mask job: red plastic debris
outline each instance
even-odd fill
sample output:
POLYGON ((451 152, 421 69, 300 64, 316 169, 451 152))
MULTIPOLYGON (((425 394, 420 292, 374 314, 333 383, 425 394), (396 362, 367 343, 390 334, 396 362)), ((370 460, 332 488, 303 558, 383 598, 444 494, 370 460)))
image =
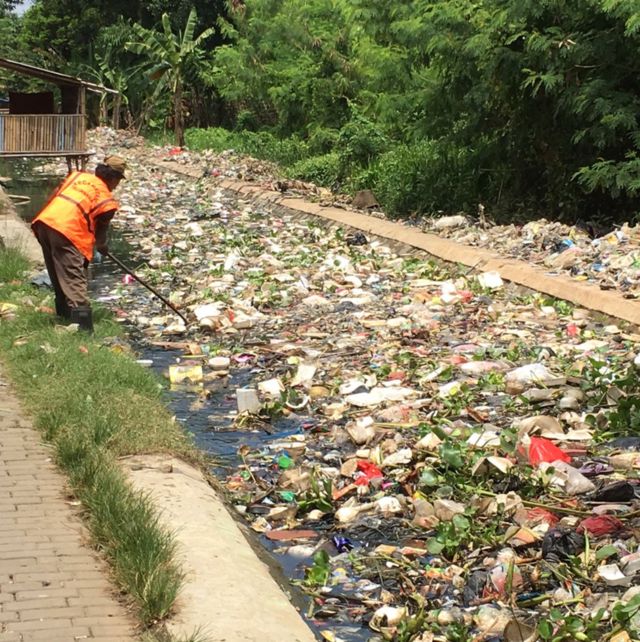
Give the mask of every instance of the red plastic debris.
POLYGON ((362 474, 356 479, 355 484, 359 486, 366 486, 374 479, 383 477, 383 473, 374 463, 364 460, 359 460, 357 463, 357 468, 362 474))
POLYGON ((528 524, 533 525, 544 523, 548 524, 551 529, 559 522, 559 518, 551 512, 543 508, 534 508, 527 511, 527 520, 528 524))
POLYGON ((562 461, 567 463, 571 462, 571 457, 549 440, 541 437, 531 437, 531 442, 529 448, 529 460, 531 464, 535 466, 542 462, 551 463, 555 461, 562 461))
POLYGON ((576 337, 580 335, 580 331, 579 327, 575 324, 573 323, 569 323, 566 328, 566 332, 569 337, 576 337))
POLYGON ((595 516, 586 518, 581 521, 576 531, 581 534, 586 531, 589 534, 595 537, 599 537, 615 533, 621 530, 624 530, 625 526, 618 518, 610 515, 604 515, 600 516, 595 516))

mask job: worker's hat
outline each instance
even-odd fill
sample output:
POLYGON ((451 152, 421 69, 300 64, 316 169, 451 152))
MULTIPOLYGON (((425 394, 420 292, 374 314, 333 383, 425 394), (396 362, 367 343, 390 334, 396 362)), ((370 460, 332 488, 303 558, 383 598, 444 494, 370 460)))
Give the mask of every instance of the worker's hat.
POLYGON ((103 164, 111 168, 121 174, 123 178, 126 178, 125 173, 126 168, 127 170, 127 164, 124 158, 116 155, 111 155, 104 158, 103 164))

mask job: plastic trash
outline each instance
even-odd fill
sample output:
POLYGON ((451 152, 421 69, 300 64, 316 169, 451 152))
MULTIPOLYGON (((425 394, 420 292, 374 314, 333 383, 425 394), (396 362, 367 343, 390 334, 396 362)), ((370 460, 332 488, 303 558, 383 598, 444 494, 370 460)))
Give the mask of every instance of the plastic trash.
POLYGON ((230 358, 226 357, 214 357, 208 360, 208 364, 213 370, 220 371, 228 370, 230 366, 231 362, 230 358))
POLYGON ((618 586, 629 586, 633 580, 633 576, 627 576, 622 572, 617 564, 609 564, 598 567, 598 574, 603 581, 609 586, 615 587, 618 586))
POLYGON ((357 463, 357 469, 359 473, 356 477, 355 485, 367 485, 374 480, 383 478, 383 472, 373 463, 368 461, 360 460, 357 463))
POLYGON ((608 515, 602 515, 587 518, 581 521, 576 530, 579 534, 585 532, 594 537, 598 538, 607 535, 615 534, 625 529, 625 524, 615 517, 608 515))
POLYGON ((466 227, 468 223, 468 219, 464 216, 460 215, 455 215, 453 216, 448 216, 440 217, 434 220, 433 225, 434 229, 441 230, 453 228, 466 227))
POLYGON ((370 622, 370 627, 377 632, 384 628, 395 627, 407 617, 409 611, 404 607, 383 606, 376 610, 370 622))
POLYGON ((256 389, 236 389, 237 408, 239 413, 247 412, 251 414, 255 414, 259 412, 262 407, 256 389))
POLYGON ((507 373, 506 378, 507 382, 524 386, 527 385, 543 385, 550 386, 561 385, 566 381, 565 377, 554 375, 544 364, 538 363, 533 363, 522 366, 507 373))
POLYGON ((560 460, 551 463, 541 462, 539 465, 540 469, 546 473, 550 474, 550 484, 564 491, 567 495, 571 496, 580 495, 592 492, 595 488, 594 483, 582 474, 575 468, 560 460))
POLYGON ((571 457, 561 449, 547 439, 540 437, 531 437, 528 452, 528 457, 531 464, 535 466, 543 462, 551 463, 556 461, 571 462, 571 457))
POLYGON ((584 537, 572 529, 564 527, 560 527, 549 530, 544 537, 542 543, 542 555, 543 559, 553 562, 558 563, 580 553, 584 548, 584 537))
POLYGON ((171 383, 178 384, 187 382, 190 383, 202 383, 204 375, 202 365, 173 365, 169 367, 169 376, 171 383))
MULTIPOLYGON (((634 484, 626 480, 622 480, 607 484, 590 495, 589 500, 596 502, 629 502, 636 498, 640 493, 640 484, 634 484)), ((613 468, 605 464, 601 464, 599 474, 608 474, 613 472, 613 468)))
POLYGON ((481 274, 477 276, 477 280, 482 287, 490 289, 495 289, 503 287, 504 283, 499 273, 494 271, 495 272, 486 272, 481 274))

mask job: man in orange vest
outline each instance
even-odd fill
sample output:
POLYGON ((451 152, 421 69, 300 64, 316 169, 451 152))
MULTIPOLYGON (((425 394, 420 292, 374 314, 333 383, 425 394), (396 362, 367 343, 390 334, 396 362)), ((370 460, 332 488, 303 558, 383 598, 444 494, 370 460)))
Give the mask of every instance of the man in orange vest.
POLYGON ((74 323, 78 323, 80 328, 91 332, 93 328, 92 315, 87 289, 88 280, 87 273, 88 264, 93 258, 94 246, 103 254, 107 252, 107 233, 110 222, 118 208, 118 202, 112 197, 112 192, 125 177, 126 161, 118 156, 108 156, 95 168, 95 175, 85 171, 73 171, 63 182, 46 205, 33 220, 32 228, 42 248, 46 267, 55 291, 56 314, 74 323))

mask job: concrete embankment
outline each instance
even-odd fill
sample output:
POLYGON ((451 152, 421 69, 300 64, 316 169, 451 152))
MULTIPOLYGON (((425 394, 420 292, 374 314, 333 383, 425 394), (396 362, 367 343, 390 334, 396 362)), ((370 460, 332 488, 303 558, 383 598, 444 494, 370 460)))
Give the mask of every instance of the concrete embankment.
POLYGON ((0 238, 7 247, 13 247, 20 250, 29 260, 39 266, 43 264, 41 249, 37 241, 31 232, 30 228, 18 215, 10 199, 4 190, 0 186, 0 238))

